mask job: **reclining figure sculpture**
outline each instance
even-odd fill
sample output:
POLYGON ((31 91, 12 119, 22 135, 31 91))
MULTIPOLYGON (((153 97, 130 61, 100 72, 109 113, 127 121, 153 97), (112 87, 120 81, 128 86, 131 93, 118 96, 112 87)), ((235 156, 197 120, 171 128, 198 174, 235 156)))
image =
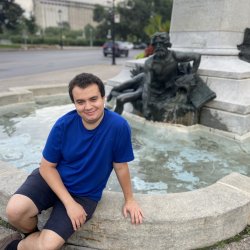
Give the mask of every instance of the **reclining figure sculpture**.
POLYGON ((114 111, 120 114, 122 113, 124 104, 128 102, 132 103, 137 113, 149 120, 170 122, 175 123, 181 123, 187 125, 191 125, 197 123, 198 119, 198 111, 205 103, 216 97, 215 93, 209 89, 203 81, 196 73, 200 64, 201 56, 196 53, 189 53, 170 50, 171 45, 168 33, 164 32, 157 32, 152 36, 151 43, 154 48, 154 54, 147 59, 144 64, 143 71, 137 74, 127 81, 113 88, 107 98, 108 103, 114 96, 116 99, 116 105, 114 111), (193 117, 192 124, 184 121, 186 116, 193 117))

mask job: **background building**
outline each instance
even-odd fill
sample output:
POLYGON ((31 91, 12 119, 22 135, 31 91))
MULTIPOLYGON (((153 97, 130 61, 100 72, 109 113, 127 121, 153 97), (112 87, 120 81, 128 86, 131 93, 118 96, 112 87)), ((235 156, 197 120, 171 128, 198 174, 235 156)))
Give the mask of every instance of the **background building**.
POLYGON ((88 24, 89 24, 95 27, 97 23, 93 21, 93 11, 95 7, 95 4, 98 4, 106 6, 111 5, 112 1, 109 3, 105 0, 91 0, 93 1, 85 0, 33 0, 33 9, 37 24, 43 29, 50 27, 58 27, 60 23, 68 23, 72 30, 82 30, 88 24))

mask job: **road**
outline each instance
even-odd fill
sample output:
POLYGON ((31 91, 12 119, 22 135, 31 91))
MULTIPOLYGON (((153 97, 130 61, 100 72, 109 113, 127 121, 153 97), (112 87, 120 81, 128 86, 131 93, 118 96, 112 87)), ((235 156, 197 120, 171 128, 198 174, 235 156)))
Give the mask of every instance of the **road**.
POLYGON ((102 48, 94 48, 86 47, 84 48, 76 48, 72 49, 66 48, 62 50, 39 50, 17 51, 0 51, 0 92, 9 92, 12 87, 18 87, 44 85, 59 84, 66 84, 77 74, 84 72, 92 73, 101 78, 104 82, 109 79, 112 78, 120 73, 126 61, 134 59, 135 55, 139 54, 141 50, 130 50, 129 57, 124 57, 116 58, 116 65, 112 65, 112 57, 103 57, 102 48))
MULTIPOLYGON (((0 79, 6 79, 23 76, 32 75, 42 73, 74 68, 78 67, 94 65, 109 65, 113 62, 111 57, 104 57, 102 51, 102 47, 99 48, 68 49, 60 50, 39 50, 17 51, 0 51, 0 79)), ((125 61, 133 59, 140 51, 138 50, 130 50, 129 56, 127 57, 116 58, 116 64, 120 65, 125 63, 125 61)))

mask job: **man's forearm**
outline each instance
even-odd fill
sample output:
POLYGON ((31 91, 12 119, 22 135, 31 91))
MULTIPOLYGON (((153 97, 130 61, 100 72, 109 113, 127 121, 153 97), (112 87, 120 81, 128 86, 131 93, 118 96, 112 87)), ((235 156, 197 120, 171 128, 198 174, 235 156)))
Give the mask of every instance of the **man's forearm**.
POLYGON ((53 191, 63 203, 64 205, 68 204, 73 201, 73 199, 67 190, 64 184, 63 183, 61 178, 56 168, 52 166, 49 166, 48 162, 44 159, 42 159, 41 165, 39 170, 41 175, 53 191))
POLYGON ((123 165, 120 165, 115 167, 115 171, 119 182, 123 192, 125 201, 127 201, 133 199, 133 195, 131 182, 129 170, 127 164, 123 165))

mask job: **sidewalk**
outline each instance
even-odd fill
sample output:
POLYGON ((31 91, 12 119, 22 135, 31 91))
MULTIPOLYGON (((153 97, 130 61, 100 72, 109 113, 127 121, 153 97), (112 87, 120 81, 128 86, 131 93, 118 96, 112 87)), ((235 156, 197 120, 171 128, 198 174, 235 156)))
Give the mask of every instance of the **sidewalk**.
POLYGON ((25 76, 15 77, 8 79, 0 79, 0 92, 6 92, 10 90, 8 89, 14 87, 35 86, 39 85, 58 84, 63 84, 67 85, 72 78, 76 75, 85 72, 94 74, 100 78, 104 82, 113 77, 117 75, 122 70, 123 66, 122 64, 118 65, 96 65, 86 66, 75 68, 64 70, 55 71, 46 73, 41 73, 33 75, 25 76))

